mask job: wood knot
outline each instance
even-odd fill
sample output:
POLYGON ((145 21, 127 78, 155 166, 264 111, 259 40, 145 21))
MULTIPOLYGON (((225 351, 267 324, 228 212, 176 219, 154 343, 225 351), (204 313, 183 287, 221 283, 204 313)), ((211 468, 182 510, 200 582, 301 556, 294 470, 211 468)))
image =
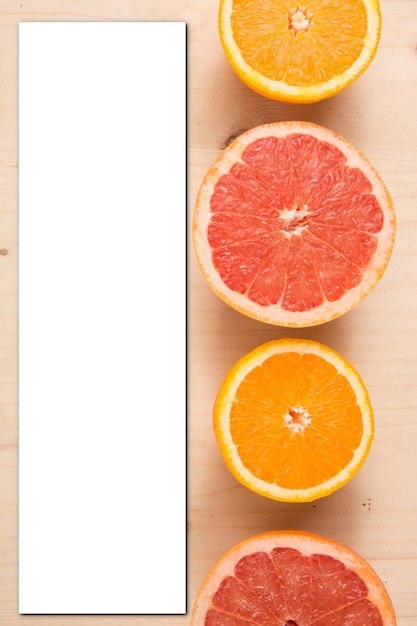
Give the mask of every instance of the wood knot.
POLYGON ((231 134, 227 140, 226 140, 222 146, 222 149, 224 149, 230 145, 235 139, 245 132, 246 132, 246 129, 240 129, 235 132, 236 133, 231 134))

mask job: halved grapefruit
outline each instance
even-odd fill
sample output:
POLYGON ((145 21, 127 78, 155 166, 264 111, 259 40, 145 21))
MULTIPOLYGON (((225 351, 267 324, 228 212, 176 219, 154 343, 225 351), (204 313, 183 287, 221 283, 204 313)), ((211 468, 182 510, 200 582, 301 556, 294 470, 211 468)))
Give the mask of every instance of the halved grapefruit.
POLYGON ((197 594, 191 618, 191 626, 396 626, 396 619, 392 602, 380 578, 366 560, 346 546, 333 540, 309 533, 298 531, 277 531, 256 535, 241 542, 228 551, 210 571, 197 594))
POLYGON ((211 166, 203 180, 196 199, 193 222, 193 239, 197 260, 208 283, 217 295, 232 307, 254 319, 272 324, 291 327, 303 327, 317 325, 334 319, 353 308, 373 289, 383 275, 393 250, 396 223, 394 207, 389 191, 378 173, 365 156, 347 140, 322 126, 307 122, 280 122, 258 126, 242 134, 220 153, 211 166))

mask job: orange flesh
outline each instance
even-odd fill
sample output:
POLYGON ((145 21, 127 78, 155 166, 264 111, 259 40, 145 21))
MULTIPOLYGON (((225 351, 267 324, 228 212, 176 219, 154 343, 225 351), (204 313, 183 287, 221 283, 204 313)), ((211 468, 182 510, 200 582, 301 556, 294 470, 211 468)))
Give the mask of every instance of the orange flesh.
POLYGON ((246 63, 263 75, 272 80, 285 81, 288 85, 299 86, 307 86, 326 81, 350 68, 362 51, 364 38, 367 30, 367 15, 362 0, 351 0, 347 3, 341 0, 306 0, 300 4, 292 0, 234 0, 232 12, 231 23, 234 38, 246 63), (297 11, 304 15, 304 19, 295 21, 291 16, 297 11))
POLYGON ((210 201, 211 219, 208 229, 208 240, 211 247, 214 266, 224 282, 231 290, 245 295, 254 302, 263 306, 279 304, 283 309, 294 312, 311 310, 326 301, 334 302, 360 283, 378 245, 377 236, 383 225, 383 212, 368 180, 361 170, 346 165, 346 158, 337 147, 308 135, 292 134, 283 139, 268 137, 256 140, 243 151, 242 162, 236 162, 227 173, 219 178, 210 201))
POLYGON ((343 626, 347 624, 354 626, 384 626, 379 611, 368 598, 368 590, 363 580, 339 560, 324 554, 314 554, 310 556, 303 556, 298 550, 291 548, 276 548, 269 552, 256 552, 243 557, 235 566, 234 575, 223 579, 213 597, 212 604, 205 617, 205 626, 246 626, 257 624, 264 626, 343 626))
POLYGON ((251 370, 238 387, 230 414, 230 427, 231 435, 243 464, 257 478, 290 489, 302 489, 318 485, 342 471, 351 460, 355 449, 359 446, 363 433, 362 416, 353 391, 344 376, 338 374, 334 366, 316 355, 287 352, 269 357, 260 365, 251 370))

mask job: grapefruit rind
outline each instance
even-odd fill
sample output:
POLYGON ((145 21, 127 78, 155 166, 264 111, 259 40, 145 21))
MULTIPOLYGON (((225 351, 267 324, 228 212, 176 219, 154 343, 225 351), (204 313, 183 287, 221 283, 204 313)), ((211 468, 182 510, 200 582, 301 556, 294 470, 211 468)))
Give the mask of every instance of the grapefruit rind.
POLYGON ((368 392, 359 374, 347 360, 330 348, 312 340, 290 339, 279 339, 270 341, 256 348, 236 362, 226 376, 216 397, 213 409, 213 424, 218 445, 227 467, 238 482, 258 494, 274 500, 288 502, 309 502, 329 495, 348 483, 363 465, 370 451, 374 434, 374 420, 372 407, 368 392), (346 378, 355 395, 362 414, 363 432, 359 446, 354 451, 350 462, 339 472, 321 484, 303 489, 290 489, 282 487, 278 484, 267 482, 253 475, 244 465, 239 455, 237 447, 233 441, 230 429, 230 414, 238 387, 252 369, 274 355, 288 352, 296 352, 300 354, 313 354, 321 357, 336 368, 337 372, 346 378))
POLYGON ((274 325, 288 327, 310 327, 328 322, 351 310, 367 296, 381 279, 390 260, 395 242, 396 220, 392 198, 385 184, 368 159, 348 141, 333 131, 313 123, 293 121, 272 123, 258 126, 240 135, 221 152, 212 164, 203 179, 196 198, 193 220, 193 241, 197 261, 204 278, 215 293, 230 306, 241 313, 259 321, 274 325), (361 282, 355 287, 347 291, 337 300, 333 302, 325 301, 320 305, 308 310, 291 312, 283 309, 280 304, 262 305, 250 300, 247 296, 229 288, 215 269, 212 260, 212 249, 208 240, 208 228, 211 217, 210 201, 217 182, 222 175, 227 174, 236 162, 242 162, 242 155, 246 147, 254 141, 266 137, 284 138, 294 133, 304 133, 322 141, 326 141, 335 146, 346 156, 346 166, 360 168, 371 183, 373 192, 378 200, 384 215, 384 225, 378 236, 378 245, 374 256, 364 272, 361 282))
POLYGON ((297 86, 290 85, 283 80, 279 81, 270 79, 253 68, 245 61, 233 35, 231 24, 231 17, 233 9, 233 0, 221 0, 219 8, 218 25, 220 40, 225 54, 233 70, 244 84, 260 94, 268 98, 291 103, 312 103, 320 101, 335 95, 354 82, 368 68, 375 56, 380 42, 382 18, 380 9, 379 0, 363 0, 367 15, 367 31, 363 41, 363 47, 361 53, 349 68, 327 81, 313 85, 297 86))
POLYGON ((302 555, 323 554, 334 558, 340 561, 349 569, 356 573, 366 584, 368 591, 368 599, 378 610, 381 616, 383 626, 396 626, 396 617, 392 602, 385 587, 377 573, 365 559, 356 552, 339 542, 306 531, 290 530, 277 530, 258 534, 241 541, 226 552, 211 569, 203 581, 197 594, 191 616, 191 626, 203 626, 205 622, 205 616, 211 605, 211 601, 221 582, 225 577, 234 575, 234 568, 241 558, 252 553, 260 551, 269 553, 275 548, 293 548, 299 550, 302 555))

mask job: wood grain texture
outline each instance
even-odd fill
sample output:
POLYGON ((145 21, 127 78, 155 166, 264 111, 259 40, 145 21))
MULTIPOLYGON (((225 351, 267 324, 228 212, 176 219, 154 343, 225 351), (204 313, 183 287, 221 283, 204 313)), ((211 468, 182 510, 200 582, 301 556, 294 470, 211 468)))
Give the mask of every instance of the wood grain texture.
POLYGON ((392 260, 381 283, 355 310, 326 325, 303 331, 276 329, 251 320, 228 308, 209 290, 197 267, 189 237, 188 290, 189 311, 188 518, 188 585, 189 609, 208 569, 234 543, 254 533, 275 528, 304 529, 341 540, 368 559, 387 586, 396 609, 399 626, 414 626, 417 622, 416 578, 417 574, 417 314, 417 126, 415 122, 417 95, 417 3, 413 0, 381 0, 383 31, 378 55, 363 76, 342 93, 329 100, 313 105, 286 105, 267 100, 242 85, 227 64, 217 36, 217 0, 4 0, 0 0, 0 575, 0 626, 14 626, 19 623, 57 626, 134 625, 186 626, 190 616, 19 616, 17 612, 17 559, 18 535, 17 486, 18 470, 17 337, 18 117, 17 53, 19 21, 116 20, 185 20, 188 25, 188 188, 190 221, 196 192, 209 164, 233 134, 261 123, 289 119, 311 120, 339 132, 360 148, 377 168, 393 195, 398 217, 397 239, 392 260), (306 337, 322 341, 342 353, 356 366, 368 387, 375 411, 376 431, 373 448, 362 470, 345 488, 326 498, 310 504, 276 503, 257 496, 235 482, 223 464, 214 439, 211 418, 212 403, 223 376, 236 359, 263 341, 282 336, 306 337))

